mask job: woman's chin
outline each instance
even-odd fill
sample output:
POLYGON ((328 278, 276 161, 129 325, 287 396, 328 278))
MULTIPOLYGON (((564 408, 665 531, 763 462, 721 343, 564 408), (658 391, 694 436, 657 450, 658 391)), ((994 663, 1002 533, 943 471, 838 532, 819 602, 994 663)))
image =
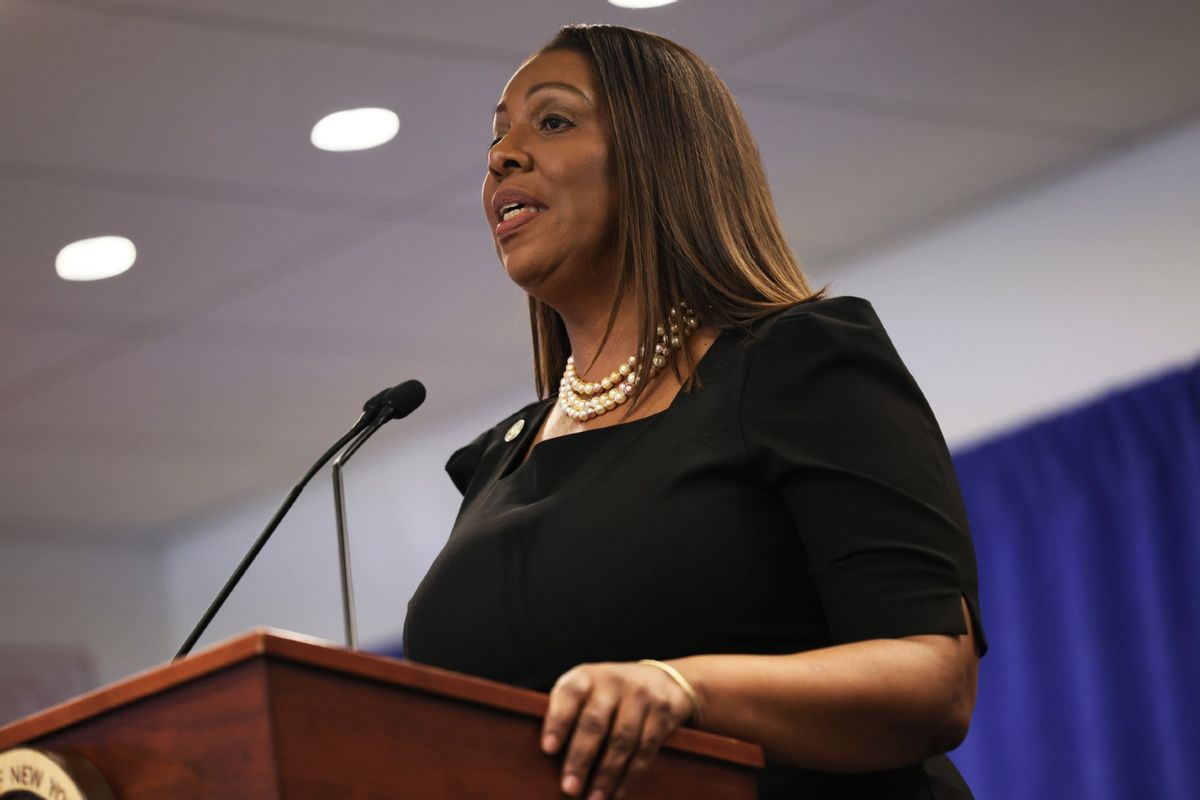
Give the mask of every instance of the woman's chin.
POLYGON ((542 285, 553 271, 546 264, 515 254, 502 256, 502 264, 510 280, 531 295, 538 296, 537 288, 542 285))

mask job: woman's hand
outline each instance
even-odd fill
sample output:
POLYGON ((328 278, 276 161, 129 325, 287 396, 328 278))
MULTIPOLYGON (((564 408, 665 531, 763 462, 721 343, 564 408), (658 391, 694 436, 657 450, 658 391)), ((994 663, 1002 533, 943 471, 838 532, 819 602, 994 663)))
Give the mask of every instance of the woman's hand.
POLYGON ((653 665, 633 663, 580 664, 562 675, 551 690, 542 733, 542 750, 549 754, 557 754, 566 738, 571 736, 564 763, 562 791, 569 796, 579 796, 590 771, 595 767, 586 800, 612 798, 640 777, 654 760, 663 741, 693 713, 690 697, 668 674, 653 665))

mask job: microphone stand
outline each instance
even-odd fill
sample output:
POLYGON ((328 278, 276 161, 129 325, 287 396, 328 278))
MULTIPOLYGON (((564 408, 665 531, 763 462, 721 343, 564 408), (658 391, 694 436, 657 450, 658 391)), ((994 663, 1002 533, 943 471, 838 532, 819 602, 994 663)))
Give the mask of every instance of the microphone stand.
POLYGON ((343 466, 357 451, 390 417, 392 409, 387 405, 377 416, 375 420, 357 436, 333 462, 332 472, 333 488, 337 527, 343 615, 346 645, 351 650, 358 650, 357 628, 353 592, 345 503, 344 481, 342 475, 343 466))

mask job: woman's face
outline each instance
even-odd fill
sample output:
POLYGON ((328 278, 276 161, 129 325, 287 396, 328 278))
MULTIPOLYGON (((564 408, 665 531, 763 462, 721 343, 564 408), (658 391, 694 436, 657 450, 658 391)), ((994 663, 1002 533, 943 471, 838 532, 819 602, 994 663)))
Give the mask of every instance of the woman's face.
POLYGON ((494 142, 488 154, 488 172, 482 188, 483 207, 493 233, 497 253, 509 277, 530 294, 559 309, 588 296, 607 298, 614 270, 615 189, 612 171, 610 136, 593 67, 584 56, 570 51, 553 51, 536 56, 519 69, 504 89, 494 120, 494 142), (523 210, 506 220, 503 213, 514 203, 523 203, 523 210))

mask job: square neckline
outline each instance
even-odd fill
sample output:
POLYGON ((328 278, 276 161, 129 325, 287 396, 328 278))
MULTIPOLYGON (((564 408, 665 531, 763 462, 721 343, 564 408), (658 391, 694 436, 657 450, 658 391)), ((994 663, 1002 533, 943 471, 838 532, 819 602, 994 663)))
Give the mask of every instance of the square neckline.
MULTIPOLYGON (((593 438, 599 434, 656 420, 673 411, 686 393, 681 386, 676 392, 668 406, 661 411, 626 422, 564 434, 531 444, 531 439, 541 428, 557 401, 557 395, 544 399, 541 403, 542 407, 529 417, 523 431, 514 441, 516 445, 509 455, 497 481, 503 481, 520 472, 528 463, 532 462, 538 450, 552 442, 588 436, 593 438)), ((695 365, 695 372, 699 376, 714 349, 728 338, 729 328, 720 331, 695 365)), ((559 444, 551 450, 564 446, 559 444)))

